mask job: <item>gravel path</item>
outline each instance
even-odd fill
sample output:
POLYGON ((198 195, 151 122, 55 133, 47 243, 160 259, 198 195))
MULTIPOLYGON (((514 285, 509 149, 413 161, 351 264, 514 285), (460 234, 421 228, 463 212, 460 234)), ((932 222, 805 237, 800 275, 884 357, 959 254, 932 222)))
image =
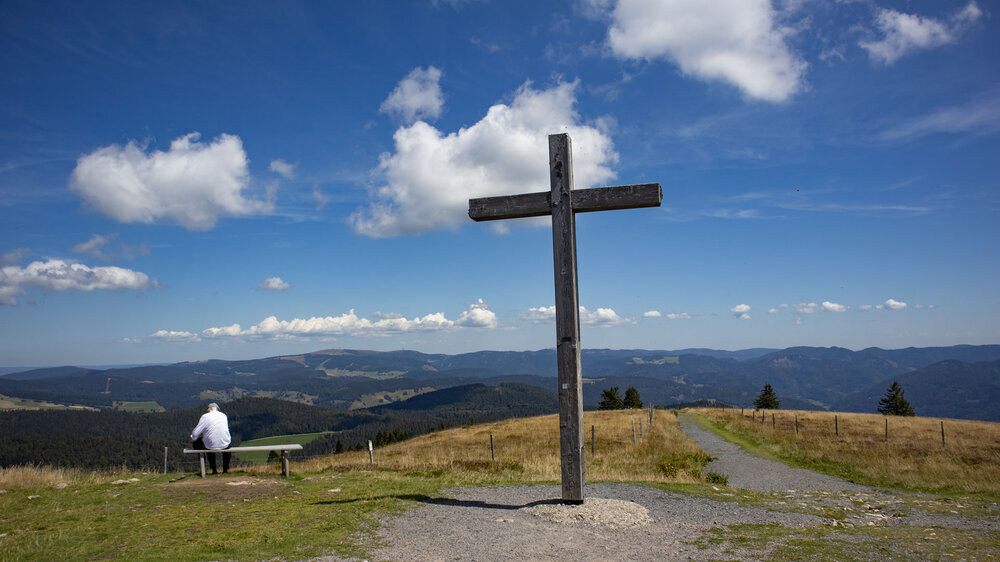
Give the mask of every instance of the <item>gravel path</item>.
MULTIPOLYGON (((705 470, 727 474, 731 488, 713 487, 715 498, 667 491, 639 484, 613 483, 587 484, 585 505, 570 506, 559 503, 560 489, 554 485, 461 488, 441 491, 442 496, 417 499, 418 506, 395 516, 384 516, 379 522, 376 545, 371 550, 374 560, 579 560, 584 561, 742 559, 764 556, 784 539, 754 545, 751 541, 707 540, 709 535, 730 525, 775 524, 789 529, 827 525, 849 529, 866 526, 911 527, 915 540, 934 528, 966 529, 995 535, 1000 529, 1000 509, 993 505, 993 516, 968 518, 953 510, 948 514, 913 510, 913 498, 901 496, 753 456, 696 425, 690 418, 680 415, 680 427, 714 458, 705 470)), ((910 541, 880 544, 879 558, 920 558, 925 551, 908 551, 910 541)), ((871 551, 858 552, 855 557, 866 557, 871 551)), ((858 537, 842 535, 849 542, 858 537)), ((983 553, 972 550, 974 559, 983 553)))
POLYGON ((727 476, 729 485, 737 488, 762 491, 797 490, 810 490, 872 492, 872 488, 852 483, 844 480, 805 469, 793 468, 785 464, 751 455, 738 446, 725 440, 714 432, 702 428, 687 414, 678 414, 679 427, 706 452, 715 459, 704 468, 705 472, 715 472, 727 476))

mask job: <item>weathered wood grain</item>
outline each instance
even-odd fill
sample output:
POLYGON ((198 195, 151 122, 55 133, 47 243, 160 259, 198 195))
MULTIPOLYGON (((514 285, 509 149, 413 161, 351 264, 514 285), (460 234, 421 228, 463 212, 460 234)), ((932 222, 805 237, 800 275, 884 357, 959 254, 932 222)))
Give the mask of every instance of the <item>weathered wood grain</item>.
MULTIPOLYGON (((662 192, 660 184, 655 183, 602 187, 572 191, 571 196, 572 210, 576 213, 651 207, 661 206, 662 192)), ((551 215, 552 200, 551 191, 514 195, 469 199, 469 213, 471 219, 479 222, 486 221, 551 215)))

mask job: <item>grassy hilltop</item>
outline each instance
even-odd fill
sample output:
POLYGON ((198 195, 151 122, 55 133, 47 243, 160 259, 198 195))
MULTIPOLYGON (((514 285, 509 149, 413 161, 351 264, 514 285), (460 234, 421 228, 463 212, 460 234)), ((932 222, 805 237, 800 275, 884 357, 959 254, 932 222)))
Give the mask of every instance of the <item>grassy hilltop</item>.
MULTIPOLYGON (((452 486, 557 482, 559 477, 558 425, 555 415, 508 420, 435 432, 375 450, 374 466, 365 450, 292 462, 292 479, 278 478, 275 464, 240 466, 233 474, 204 479, 188 474, 116 473, 34 467, 0 468, 0 559, 9 560, 93 559, 98 558, 195 560, 210 559, 301 559, 333 553, 343 556, 365 556, 372 545, 376 517, 417 505, 452 486), (491 457, 490 434, 495 445, 491 457)), ((912 490, 935 491, 913 501, 914 509, 953 509, 959 497, 963 508, 989 512, 1000 497, 1000 424, 946 420, 947 446, 925 436, 922 426, 908 434, 893 418, 888 446, 870 437, 882 416, 841 415, 842 430, 838 445, 823 448, 814 462, 795 449, 796 443, 811 451, 810 430, 818 436, 827 421, 800 413, 800 433, 788 435, 781 425, 792 412, 781 412, 773 430, 769 414, 764 428, 728 412, 695 411, 698 420, 767 454, 872 484, 894 483, 912 490), (915 468, 903 479, 893 475, 904 465, 859 459, 857 450, 881 447, 915 459, 912 464, 939 467, 931 472, 915 468), (897 437, 909 436, 907 449, 891 449, 897 437)), ((679 430, 674 412, 657 410, 650 428, 647 411, 586 412, 587 481, 637 481, 706 499, 792 509, 779 497, 727 488, 718 476, 703 472, 709 457, 679 430), (591 454, 591 425, 596 439, 591 454), (633 444, 633 420, 638 434, 633 444)), ((977 547, 1000 548, 996 538, 960 533, 953 536, 977 547)), ((875 530, 852 530, 860 541, 881 541, 875 530)), ((926 545, 928 557, 939 557, 951 543, 926 545)), ((907 421, 934 426, 940 420, 918 419, 907 421)), ((845 513, 825 510, 824 517, 846 517, 845 513)), ((766 528, 767 537, 784 531, 766 528)))

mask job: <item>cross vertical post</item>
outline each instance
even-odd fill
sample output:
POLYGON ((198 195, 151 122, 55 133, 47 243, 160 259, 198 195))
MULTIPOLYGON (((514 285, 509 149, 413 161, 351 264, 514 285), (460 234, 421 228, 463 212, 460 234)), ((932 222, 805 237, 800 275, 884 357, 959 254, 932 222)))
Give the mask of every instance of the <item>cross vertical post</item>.
POLYGON ((573 190, 572 152, 570 138, 565 134, 549 135, 550 191, 473 199, 469 199, 469 217, 477 222, 550 215, 552 219, 557 345, 560 444, 561 456, 562 498, 565 503, 583 503, 585 478, 581 356, 575 226, 575 213, 660 206, 662 199, 661 186, 655 183, 595 188, 580 190, 573 190))
POLYGON ((583 502, 585 477, 583 423, 578 284, 575 239, 575 216, 572 203, 573 180, 571 142, 568 135, 549 135, 549 153, 555 287, 560 445, 561 453, 562 498, 566 502, 583 502))

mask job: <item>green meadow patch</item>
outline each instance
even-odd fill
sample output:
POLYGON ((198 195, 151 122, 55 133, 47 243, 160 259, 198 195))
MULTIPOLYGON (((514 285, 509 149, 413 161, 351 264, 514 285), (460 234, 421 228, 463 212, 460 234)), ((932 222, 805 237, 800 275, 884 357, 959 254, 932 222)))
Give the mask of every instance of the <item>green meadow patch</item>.
MULTIPOLYGON (((273 436, 245 441, 239 444, 239 446, 257 446, 287 444, 299 444, 304 445, 315 440, 330 432, 317 432, 315 433, 309 433, 279 436, 273 436)), ((246 462, 264 462, 268 460, 270 451, 250 451, 248 452, 240 452, 233 454, 237 459, 246 462)))

